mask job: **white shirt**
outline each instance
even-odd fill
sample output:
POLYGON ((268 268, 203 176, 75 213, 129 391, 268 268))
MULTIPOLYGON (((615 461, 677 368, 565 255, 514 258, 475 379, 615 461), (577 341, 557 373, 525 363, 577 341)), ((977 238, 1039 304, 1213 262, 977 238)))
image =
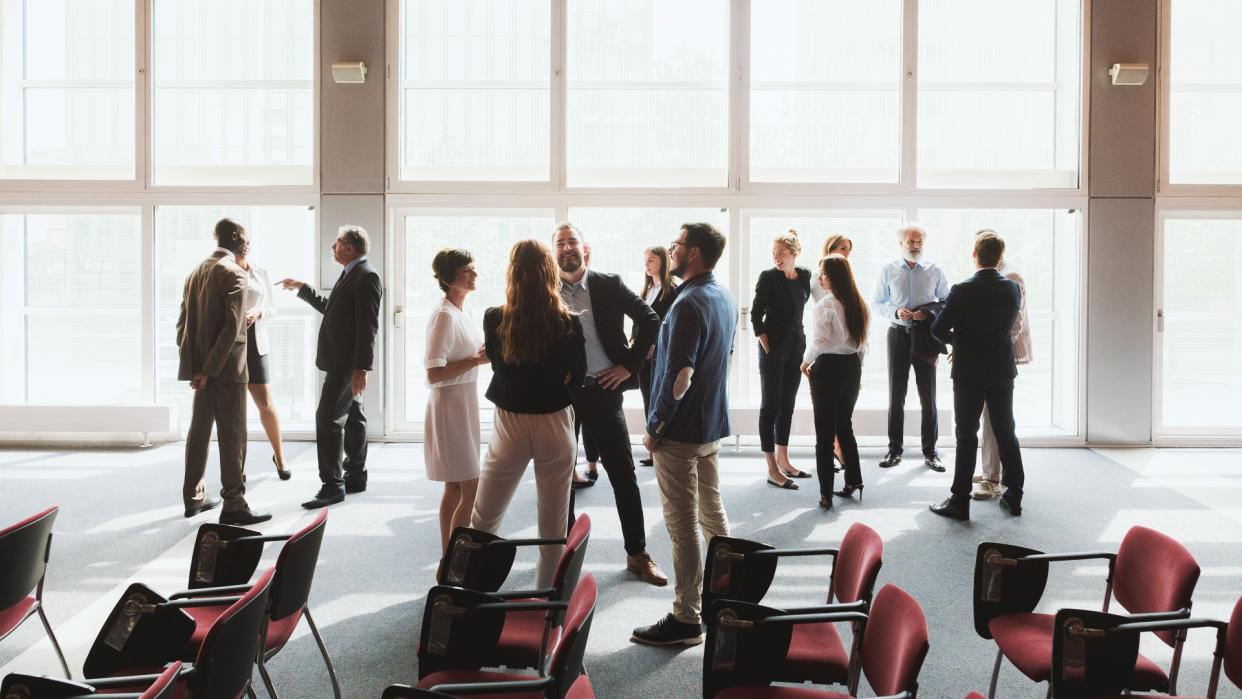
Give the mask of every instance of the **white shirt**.
MULTIPOLYGON (((424 365, 426 369, 444 367, 450 362, 470 357, 476 353, 483 342, 481 330, 471 320, 468 314, 454 305, 446 298, 432 313, 428 321, 426 349, 424 365)), ((435 383, 427 382, 430 387, 439 387, 476 382, 479 368, 475 365, 461 375, 435 383)))
POLYGON ((577 283, 561 282, 561 296, 566 305, 578 313, 583 329, 587 366, 586 376, 591 377, 597 376, 614 365, 600 342, 592 308, 590 290, 588 286, 589 271, 586 271, 577 283))
POLYGON ((643 301, 649 306, 653 304, 659 296, 662 290, 662 285, 656 284, 648 291, 643 301))
POLYGON ((831 293, 827 293, 813 306, 810 327, 811 332, 804 357, 804 362, 809 364, 814 362, 821 354, 836 354, 845 355, 865 352, 865 339, 861 344, 851 339, 845 324, 845 310, 843 304, 831 293))
POLYGON ((277 309, 273 301, 272 286, 267 272, 262 268, 248 261, 249 270, 245 270, 247 286, 245 294, 245 302, 246 310, 258 309, 260 314, 254 325, 257 351, 260 356, 266 356, 270 350, 270 345, 267 327, 268 322, 276 315, 277 309))

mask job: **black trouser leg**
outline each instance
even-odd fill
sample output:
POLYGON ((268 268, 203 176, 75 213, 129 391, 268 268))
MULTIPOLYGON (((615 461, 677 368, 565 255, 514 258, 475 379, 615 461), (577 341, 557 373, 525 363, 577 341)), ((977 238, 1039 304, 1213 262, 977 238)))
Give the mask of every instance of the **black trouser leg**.
POLYGON ((917 391, 919 395, 921 407, 921 440, 923 456, 930 457, 937 455, 936 444, 938 437, 938 419, 936 407, 936 366, 915 358, 911 363, 914 370, 917 391))
MULTIPOLYGON (((315 418, 319 473, 322 484, 343 487, 342 450, 346 440, 346 426, 353 412, 352 377, 348 372, 328 372, 325 377, 315 418)), ((349 439, 354 452, 358 452, 358 445, 353 441, 357 439, 357 428, 349 430, 349 439)), ((365 459, 365 422, 358 407, 358 415, 362 422, 362 454, 365 459)))
POLYGON ((805 340, 801 339, 783 350, 783 364, 780 369, 781 392, 779 403, 779 411, 775 419, 774 434, 775 445, 788 446, 792 424, 792 420, 802 376, 800 368, 802 358, 805 351, 805 340))
POLYGON ((366 463, 368 451, 367 433, 366 428, 367 424, 363 406, 360 396, 352 396, 352 389, 348 416, 344 427, 345 477, 350 478, 357 478, 366 479, 366 463))
POLYGON ((649 411, 652 377, 653 364, 652 360, 648 360, 639 368, 639 384, 643 403, 644 425, 649 411))
POLYGON ((780 348, 769 345, 771 351, 766 352, 759 346, 759 368, 761 387, 761 403, 759 413, 759 431, 762 453, 772 453, 775 449, 775 428, 782 400, 784 360, 780 353, 780 348))
MULTIPOLYGON (((836 397, 836 415, 835 436, 841 447, 844 466, 844 484, 857 486, 863 484, 858 448, 852 424, 852 416, 860 392, 862 368, 861 357, 857 354, 841 355, 839 375, 841 384, 841 388, 836 397)), ((832 444, 828 443, 829 460, 830 464, 832 444)))
POLYGON ((623 411, 623 392, 591 387, 571 391, 575 412, 583 427, 592 435, 605 471, 612 487, 627 554, 634 555, 646 551, 644 518, 628 430, 623 411))
POLYGON ((911 337, 904 326, 890 325, 887 336, 889 392, 888 427, 888 453, 901 455, 903 451, 904 417, 904 407, 908 386, 911 350, 911 337))
POLYGON ((1024 470, 1020 448, 1016 433, 1016 426, 1013 414, 1013 380, 1007 380, 991 383, 986 396, 986 404, 997 445, 1000 461, 1003 467, 1002 474, 1002 481, 1006 488, 1004 497, 1020 503, 1023 495, 1024 479, 1024 470))
POLYGON ((830 498, 834 487, 833 447, 836 434, 837 417, 836 412, 838 403, 836 393, 839 389, 834 374, 836 368, 831 355, 824 354, 817 358, 811 369, 810 386, 812 400, 815 429, 815 440, 816 468, 821 496, 830 498))
POLYGON ((973 386, 961 381, 954 381, 954 405, 956 448, 954 477, 951 492, 955 501, 968 506, 972 489, 972 478, 976 463, 976 453, 978 446, 978 433, 982 411, 986 400, 986 387, 973 386))
POLYGON ((600 460, 600 453, 592 432, 589 427, 582 425, 582 442, 587 462, 596 463, 600 460))

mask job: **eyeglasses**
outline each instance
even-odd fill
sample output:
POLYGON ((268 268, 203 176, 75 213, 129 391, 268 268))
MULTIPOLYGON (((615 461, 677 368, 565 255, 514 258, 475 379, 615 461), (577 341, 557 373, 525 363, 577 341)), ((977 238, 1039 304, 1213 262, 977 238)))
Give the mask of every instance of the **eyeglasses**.
POLYGON ((670 253, 675 249, 680 246, 684 246, 685 243, 678 241, 672 241, 668 246, 667 250, 670 253))

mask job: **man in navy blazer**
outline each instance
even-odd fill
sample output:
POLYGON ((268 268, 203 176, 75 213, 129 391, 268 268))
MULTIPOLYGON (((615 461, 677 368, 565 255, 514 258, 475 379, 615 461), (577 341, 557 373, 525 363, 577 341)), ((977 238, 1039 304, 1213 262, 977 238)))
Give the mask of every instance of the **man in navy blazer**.
POLYGON ((1003 481, 1006 490, 1000 501, 1001 509, 1014 517, 1021 514, 1024 474, 1013 414, 1013 381, 1017 371, 1010 330, 1021 306, 1021 291, 1018 285, 996 271, 1004 254, 1005 242, 992 231, 982 231, 976 238, 972 255, 978 270, 971 278, 952 287, 941 312, 932 325, 932 333, 953 347, 951 376, 954 384, 955 427, 957 441, 954 478, 950 498, 930 508, 935 514, 963 521, 968 520, 981 414, 986 403, 994 427, 1000 458, 1004 468, 1003 481))

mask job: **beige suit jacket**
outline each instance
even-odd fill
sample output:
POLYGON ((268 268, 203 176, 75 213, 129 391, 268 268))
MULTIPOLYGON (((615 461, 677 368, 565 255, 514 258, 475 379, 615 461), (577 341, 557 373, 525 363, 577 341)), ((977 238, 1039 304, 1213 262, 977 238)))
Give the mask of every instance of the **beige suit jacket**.
POLYGON ((1016 364, 1021 365, 1029 364, 1033 361, 1032 348, 1032 342, 1030 334, 1030 325, 1027 313, 1026 293, 1024 280, 1016 270, 1006 270, 1003 266, 997 269, 1007 278, 1017 283, 1021 292, 1021 303, 1019 312, 1011 329, 1011 336, 1016 364))
POLYGON ((216 380, 232 383, 247 383, 247 329, 245 321, 246 276, 229 255, 217 251, 191 272, 186 281, 177 327, 177 341, 180 352, 178 380, 190 380, 195 373, 201 372, 216 380))

